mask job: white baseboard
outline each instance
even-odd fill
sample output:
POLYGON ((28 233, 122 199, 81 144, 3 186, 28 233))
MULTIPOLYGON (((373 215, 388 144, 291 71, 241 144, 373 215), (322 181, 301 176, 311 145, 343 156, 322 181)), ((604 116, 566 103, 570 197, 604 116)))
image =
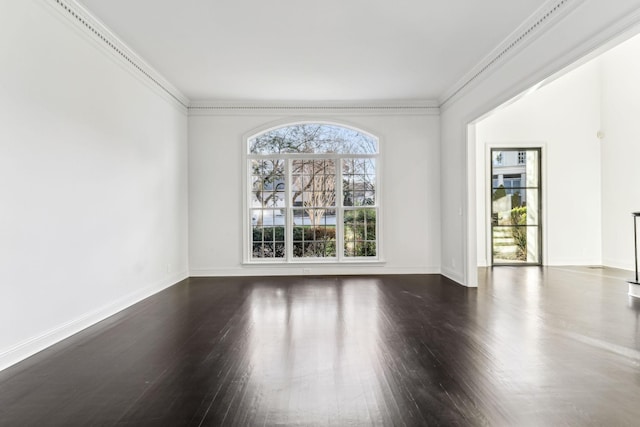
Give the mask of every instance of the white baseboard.
POLYGON ((602 264, 604 266, 614 268, 631 271, 635 271, 635 267, 632 259, 629 263, 621 262, 620 260, 608 259, 603 259, 602 264))
POLYGON ((636 298, 640 298, 640 284, 629 283, 629 286, 628 295, 636 298))
POLYGON ((344 266, 314 266, 310 265, 292 266, 268 266, 254 265, 245 267, 225 268, 218 269, 210 268, 195 268, 190 270, 190 277, 214 277, 263 276, 289 276, 312 275, 368 275, 415 274, 440 274, 440 267, 391 267, 381 264, 372 264, 370 265, 344 266))
POLYGON ((568 258, 564 259, 555 259, 544 264, 546 266, 599 266, 603 264, 601 259, 583 259, 585 258, 571 259, 568 258))
POLYGON ((446 267, 442 267, 441 270, 441 274, 446 277, 454 281, 463 286, 467 286, 464 282, 464 278, 462 274, 462 273, 452 270, 446 267))
POLYGON ((157 293, 188 277, 187 271, 185 271, 169 277, 153 285, 148 286, 92 311, 62 325, 58 325, 39 335, 24 341, 0 353, 0 371, 5 369, 63 340, 131 306, 136 303, 157 293))

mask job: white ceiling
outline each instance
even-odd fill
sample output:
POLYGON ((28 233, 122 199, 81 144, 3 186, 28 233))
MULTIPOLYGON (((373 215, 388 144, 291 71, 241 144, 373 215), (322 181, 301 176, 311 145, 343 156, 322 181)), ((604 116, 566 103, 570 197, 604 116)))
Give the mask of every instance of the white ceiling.
POLYGON ((540 7, 545 0, 332 0, 79 0, 85 7, 191 100, 281 100, 285 101, 421 100, 438 99, 540 7))

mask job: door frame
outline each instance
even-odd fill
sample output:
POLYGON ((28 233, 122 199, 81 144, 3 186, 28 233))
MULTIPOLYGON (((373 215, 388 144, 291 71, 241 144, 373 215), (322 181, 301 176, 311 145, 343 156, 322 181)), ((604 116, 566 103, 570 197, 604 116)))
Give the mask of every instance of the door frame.
POLYGON ((546 172, 547 158, 547 144, 543 142, 521 141, 517 142, 489 142, 485 143, 485 177, 484 181, 486 186, 484 191, 485 209, 485 243, 486 257, 489 267, 498 266, 543 266, 548 264, 547 235, 547 205, 546 200, 547 176, 546 172), (492 163, 491 152, 495 149, 511 149, 515 151, 524 151, 527 149, 533 149, 540 150, 540 192, 539 196, 540 202, 539 223, 540 231, 539 235, 540 243, 540 263, 524 263, 494 264, 493 259, 493 245, 491 217, 492 204, 491 195, 492 178, 491 174, 492 170, 492 163))

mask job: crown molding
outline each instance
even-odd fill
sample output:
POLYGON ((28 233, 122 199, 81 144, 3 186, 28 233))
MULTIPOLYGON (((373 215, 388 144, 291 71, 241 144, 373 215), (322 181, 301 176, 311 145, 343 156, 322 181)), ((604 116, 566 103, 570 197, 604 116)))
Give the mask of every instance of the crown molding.
POLYGON ((189 115, 228 115, 271 114, 275 115, 296 113, 329 114, 370 114, 374 115, 387 114, 439 115, 440 109, 437 101, 428 100, 426 101, 363 101, 359 102, 325 101, 297 101, 285 102, 247 101, 243 102, 225 101, 194 101, 188 106, 189 115))
POLYGON ((381 101, 347 102, 335 101, 311 102, 301 101, 279 102, 253 101, 191 101, 120 39, 106 26, 75 0, 40 0, 56 10, 71 22, 87 37, 92 39, 123 64, 153 87, 193 115, 290 114, 291 112, 321 114, 398 114, 439 115, 441 110, 493 71, 502 62, 518 53, 529 43, 541 35, 553 24, 587 0, 549 0, 542 6, 467 73, 438 100, 420 101, 381 101))
POLYGON ((95 17, 86 9, 74 0, 40 0, 55 10, 66 18, 87 37, 101 45, 104 49, 154 88, 160 90, 161 93, 180 106, 186 109, 189 105, 189 99, 184 95, 167 80, 121 40, 104 24, 95 17))
POLYGON ((501 63, 512 57, 522 50, 531 42, 542 35, 552 25, 582 4, 586 0, 548 0, 504 40, 448 90, 443 95, 439 100, 439 105, 443 107, 457 99, 462 93, 470 89, 484 77, 491 73, 501 63))

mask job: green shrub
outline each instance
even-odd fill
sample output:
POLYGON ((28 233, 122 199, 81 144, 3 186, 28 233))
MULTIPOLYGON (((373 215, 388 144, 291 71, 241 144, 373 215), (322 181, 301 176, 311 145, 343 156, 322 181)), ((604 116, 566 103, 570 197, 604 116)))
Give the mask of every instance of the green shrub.
POLYGON ((295 226, 293 229, 293 241, 300 241, 335 240, 335 233, 336 235, 335 227, 323 227, 301 226, 295 226))
MULTIPOLYGON (((335 227, 294 226, 293 231, 293 252, 295 257, 331 257, 336 255, 336 232, 335 227)), ((254 227, 252 231, 253 247, 253 251, 254 257, 284 257, 285 227, 254 227)))
POLYGON ((354 210, 345 210, 344 217, 344 222, 360 221, 364 221, 365 219, 369 222, 375 222, 376 218, 376 209, 356 209, 354 210))
POLYGON ((512 209, 511 212, 511 221, 513 226, 513 236, 514 242, 517 248, 516 253, 516 257, 518 260, 525 261, 527 260, 527 228, 523 226, 526 225, 527 213, 527 206, 520 206, 512 209))
POLYGON ((254 227, 252 232, 253 236, 253 242, 260 242, 264 240, 268 242, 275 241, 283 242, 285 239, 285 232, 284 227, 254 227))
POLYGON ((500 185, 495 191, 492 196, 492 200, 495 201, 500 199, 506 197, 506 191, 504 186, 502 185, 500 185))

